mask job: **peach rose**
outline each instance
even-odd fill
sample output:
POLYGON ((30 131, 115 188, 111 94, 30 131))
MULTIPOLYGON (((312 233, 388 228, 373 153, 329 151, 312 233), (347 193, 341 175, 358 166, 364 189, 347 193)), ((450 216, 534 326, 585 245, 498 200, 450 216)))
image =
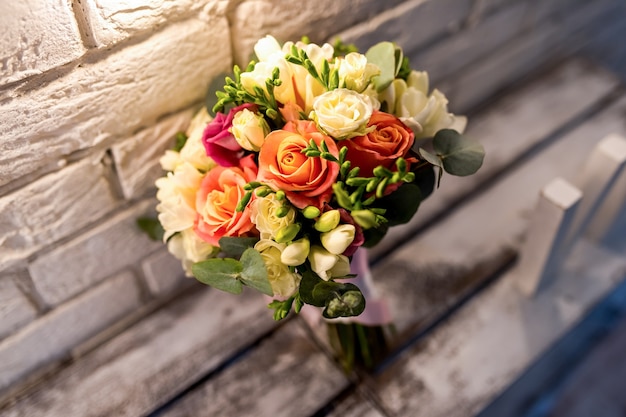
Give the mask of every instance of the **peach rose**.
POLYGON ((376 126, 375 130, 365 135, 352 138, 341 142, 348 148, 347 156, 347 160, 351 161, 353 167, 357 166, 360 167, 360 176, 372 176, 374 168, 381 165, 389 169, 393 169, 395 165, 395 161, 400 157, 406 157, 414 142, 414 134, 411 129, 404 124, 396 117, 390 114, 378 111, 374 111, 368 123, 368 127, 372 126, 376 126))
POLYGON ((265 182, 273 188, 283 190, 291 203, 301 209, 310 205, 320 208, 332 198, 332 185, 335 181, 339 171, 338 163, 329 161, 320 157, 307 157, 301 151, 307 147, 312 138, 320 148, 323 141, 331 154, 338 158, 338 149, 334 140, 320 132, 313 121, 298 120, 289 122, 282 129, 274 131, 269 134, 259 154, 259 170, 258 181, 265 182))
POLYGON ((250 219, 250 210, 247 206, 243 212, 236 212, 237 203, 241 200, 245 193, 244 187, 247 183, 256 179, 257 169, 252 155, 241 159, 238 167, 226 167, 218 166, 209 171, 203 179, 196 196, 196 208, 197 214, 194 229, 198 236, 212 245, 219 245, 219 239, 224 236, 241 236, 251 231, 254 226, 250 219))

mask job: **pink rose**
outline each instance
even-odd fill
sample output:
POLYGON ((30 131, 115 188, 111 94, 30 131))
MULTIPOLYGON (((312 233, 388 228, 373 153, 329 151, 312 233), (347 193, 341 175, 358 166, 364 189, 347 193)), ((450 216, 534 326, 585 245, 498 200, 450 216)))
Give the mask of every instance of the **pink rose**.
POLYGON ((217 113, 215 118, 208 124, 204 131, 202 139, 207 155, 213 159, 219 165, 225 167, 231 167, 238 166, 240 158, 243 156, 243 149, 237 142, 230 130, 234 116, 241 110, 246 109, 256 112, 257 106, 250 103, 245 103, 230 110, 227 116, 222 113, 217 113))

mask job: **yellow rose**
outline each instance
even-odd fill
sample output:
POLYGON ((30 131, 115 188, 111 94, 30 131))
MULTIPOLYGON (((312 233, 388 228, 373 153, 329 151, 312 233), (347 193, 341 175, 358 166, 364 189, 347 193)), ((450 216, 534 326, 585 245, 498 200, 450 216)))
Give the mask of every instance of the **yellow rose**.
POLYGON ((299 275, 290 271, 288 266, 284 264, 281 260, 282 253, 286 245, 275 242, 269 239, 262 239, 253 246, 261 255, 265 264, 268 275, 268 279, 272 288, 274 296, 285 298, 292 296, 298 288, 301 278, 299 275))
POLYGON ((275 238, 277 232, 285 227, 294 223, 296 214, 295 209, 290 208, 286 216, 278 217, 277 214, 278 210, 284 206, 285 201, 279 201, 276 197, 275 193, 271 193, 264 197, 258 197, 250 203, 251 215, 251 221, 256 225, 256 229, 260 232, 261 239, 268 239, 275 238))
POLYGON ((266 136, 270 131, 269 126, 264 117, 256 113, 251 111, 246 108, 238 112, 235 115, 232 122, 231 132, 240 146, 245 149, 251 151, 258 152, 263 144, 266 136))
POLYGON ((367 124, 373 112, 378 106, 372 101, 370 97, 345 88, 339 88, 325 93, 317 97, 313 102, 314 114, 312 114, 313 118, 321 128, 329 135, 337 139, 344 139, 356 136, 364 135, 367 131, 367 124))

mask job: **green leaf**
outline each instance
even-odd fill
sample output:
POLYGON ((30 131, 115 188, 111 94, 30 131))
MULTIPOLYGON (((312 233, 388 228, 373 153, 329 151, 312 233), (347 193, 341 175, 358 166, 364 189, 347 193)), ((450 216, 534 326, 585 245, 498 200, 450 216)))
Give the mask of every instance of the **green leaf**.
POLYGON ((289 313, 291 311, 292 305, 294 301, 294 297, 291 297, 286 300, 282 301, 278 300, 273 300, 267 307, 271 309, 274 309, 274 313, 273 317, 275 321, 283 320, 289 313))
POLYGON ((192 265, 192 272, 194 276, 198 281, 216 288, 220 290, 234 294, 241 294, 243 285, 241 281, 238 280, 244 267, 241 262, 231 258, 215 258, 196 263, 192 265))
POLYGON ((148 235, 149 238, 156 241, 163 240, 164 230, 158 219, 150 217, 141 217, 136 220, 137 226, 148 235))
POLYGON ((373 78, 372 81, 378 92, 382 92, 395 78, 396 72, 396 46, 390 42, 381 42, 371 47, 365 54, 368 62, 376 65, 381 69, 381 74, 373 78))
POLYGON ((271 296, 274 294, 270 284, 265 264, 259 252, 252 248, 249 248, 244 251, 241 257, 241 264, 243 265, 243 269, 241 273, 241 279, 244 284, 259 291, 264 294, 271 296))
POLYGON ((222 252, 228 256, 235 257, 239 257, 249 248, 253 247, 257 243, 259 239, 255 237, 222 237, 219 241, 219 245, 222 252))
POLYGON ((386 223, 375 228, 364 230, 363 231, 364 236, 365 240, 363 246, 368 247, 366 248, 371 248, 375 246, 383 239, 387 232, 389 228, 388 224, 386 223))
POLYGON ((439 156, 431 153, 422 148, 419 148, 419 153, 421 157, 431 164, 438 167, 443 168, 443 162, 439 156))
POLYGON ((386 209, 385 216, 387 218, 389 226, 393 226, 406 223, 410 220, 417 211, 422 200, 420 189, 417 185, 410 183, 402 186, 392 193, 379 200, 377 206, 386 209))
POLYGON ((313 292, 316 285, 325 282, 317 274, 310 270, 304 270, 302 273, 302 278, 300 283, 299 292, 301 301, 307 304, 319 307, 325 307, 325 299, 318 299, 314 297, 313 292))
POLYGON ((457 132, 451 129, 444 129, 437 132, 433 140, 433 147, 442 161, 444 170, 452 175, 461 176, 465 176, 473 174, 481 167, 484 157, 484 149, 482 145, 476 142, 465 139, 457 132))
POLYGON ((186 133, 181 131, 176 133, 175 138, 175 144, 173 150, 177 152, 181 151, 185 145, 188 139, 187 135, 185 134, 186 133))
POLYGON ((435 168, 431 166, 428 166, 421 169, 416 173, 416 177, 413 183, 419 187, 421 193, 422 201, 423 201, 432 194, 436 183, 435 168))

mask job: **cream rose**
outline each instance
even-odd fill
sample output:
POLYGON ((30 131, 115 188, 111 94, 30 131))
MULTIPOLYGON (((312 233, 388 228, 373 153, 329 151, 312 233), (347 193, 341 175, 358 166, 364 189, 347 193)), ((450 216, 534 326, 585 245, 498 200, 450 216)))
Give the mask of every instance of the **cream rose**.
POLYGON ((247 109, 243 109, 234 116, 232 123, 231 132, 240 146, 245 149, 251 151, 258 152, 263 144, 266 136, 270 131, 269 125, 263 116, 260 115, 247 109))
POLYGON ((296 214, 295 209, 290 208, 286 216, 278 217, 277 214, 278 210, 284 206, 285 202, 277 200, 275 193, 271 193, 264 197, 258 197, 250 203, 251 215, 251 221, 256 225, 256 229, 260 232, 261 239, 268 239, 275 238, 277 232, 285 227, 294 223, 296 214))
POLYGON ((462 133, 465 128, 467 119, 463 116, 456 116, 447 110, 448 99, 436 88, 429 96, 429 81, 427 72, 413 71, 406 81, 399 79, 394 80, 384 92, 379 97, 380 101, 386 103, 388 112, 395 115, 415 132, 415 140, 431 137, 439 130, 447 128, 454 129, 462 133))
POLYGON ((325 93, 317 97, 313 103, 314 113, 312 118, 316 121, 320 128, 324 130, 327 134, 337 139, 344 139, 365 134, 368 121, 374 111, 378 106, 367 96, 345 88, 340 88, 325 93))
POLYGON ((196 216, 195 204, 196 198, 196 193, 200 187, 203 176, 194 166, 187 162, 183 162, 175 168, 173 172, 168 173, 166 177, 159 178, 155 183, 158 189, 156 197, 160 201, 156 208, 159 213, 158 218, 165 231, 164 242, 175 233, 193 227, 196 216))
POLYGON ((187 276, 192 276, 191 266, 195 263, 205 260, 214 256, 219 252, 218 248, 200 239, 192 229, 187 229, 172 237, 168 242, 168 249, 177 259, 181 260, 184 271, 187 276))
POLYGON ((282 253, 286 246, 273 241, 269 239, 262 239, 253 246, 261 255, 265 264, 268 275, 268 279, 275 297, 287 298, 294 294, 298 288, 301 278, 299 275, 290 271, 288 266, 284 264, 281 260, 282 253))
POLYGON ((354 52, 348 54, 342 59, 338 58, 336 62, 340 81, 349 89, 362 93, 368 86, 373 77, 380 74, 380 69, 377 65, 367 62, 367 59, 365 55, 354 52))

